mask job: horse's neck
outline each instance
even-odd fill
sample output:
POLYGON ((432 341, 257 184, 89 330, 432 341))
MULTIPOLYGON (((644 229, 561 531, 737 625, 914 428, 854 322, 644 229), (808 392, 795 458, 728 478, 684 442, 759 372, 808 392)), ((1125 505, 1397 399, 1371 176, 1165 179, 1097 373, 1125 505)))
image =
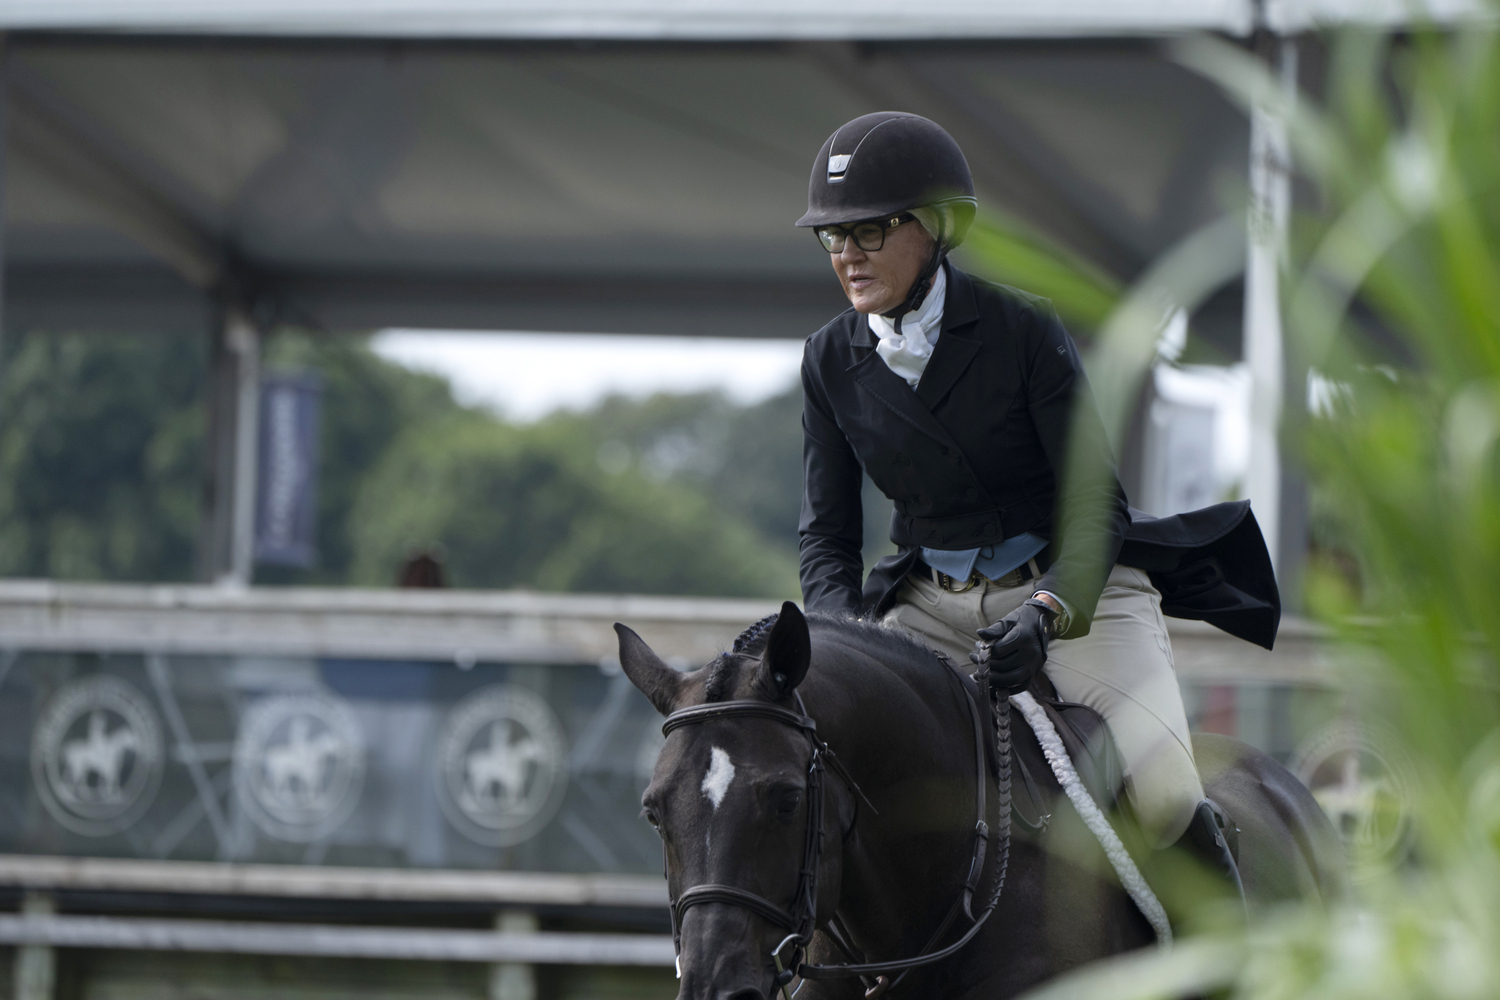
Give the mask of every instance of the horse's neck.
POLYGON ((957 680, 934 662, 929 669, 895 668, 851 658, 830 679, 839 689, 810 692, 809 711, 819 719, 819 730, 877 809, 877 815, 861 805, 854 830, 844 846, 839 913, 859 941, 882 958, 916 950, 949 909, 965 876, 975 819, 975 759, 972 724, 957 680))

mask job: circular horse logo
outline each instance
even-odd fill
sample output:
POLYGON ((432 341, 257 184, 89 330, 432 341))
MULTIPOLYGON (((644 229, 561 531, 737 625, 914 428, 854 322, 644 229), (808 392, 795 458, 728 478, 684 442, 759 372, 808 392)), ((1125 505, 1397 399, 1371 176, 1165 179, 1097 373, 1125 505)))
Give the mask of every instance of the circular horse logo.
POLYGON ((145 696, 120 678, 101 675, 70 682, 56 693, 38 718, 33 732, 31 755, 34 777, 43 806, 64 828, 88 836, 104 836, 127 828, 141 816, 152 802, 161 781, 164 760, 162 732, 155 713, 145 696))
POLYGON ((449 714, 439 733, 436 758, 439 800, 450 821, 466 837, 485 846, 506 846, 530 839, 549 822, 561 804, 566 785, 566 742, 561 724, 545 701, 528 691, 500 684, 467 695, 449 714))
POLYGON ((1313 735, 1298 749, 1290 769, 1306 784, 1340 833, 1352 859, 1357 877, 1369 875, 1399 863, 1410 849, 1413 832, 1415 775, 1410 763, 1388 739, 1379 739, 1380 734, 1345 721, 1336 721, 1313 735))
POLYGON ((233 779, 238 799, 248 816, 267 834, 281 840, 304 842, 318 840, 332 832, 348 817, 359 797, 364 771, 364 744, 354 713, 341 700, 322 694, 272 696, 253 704, 243 715, 233 754, 233 779))

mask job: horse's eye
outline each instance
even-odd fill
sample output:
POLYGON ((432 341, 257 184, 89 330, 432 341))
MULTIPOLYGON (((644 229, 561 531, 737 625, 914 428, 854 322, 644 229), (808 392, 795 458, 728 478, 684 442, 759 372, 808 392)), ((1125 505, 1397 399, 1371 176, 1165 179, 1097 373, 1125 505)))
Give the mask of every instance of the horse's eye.
POLYGON ((777 818, 784 822, 788 822, 794 817, 801 802, 802 792, 798 789, 789 789, 780 793, 777 798, 776 805, 777 818))
POLYGON ((659 828, 659 818, 655 811, 649 807, 643 809, 643 815, 647 821, 654 828, 659 828))

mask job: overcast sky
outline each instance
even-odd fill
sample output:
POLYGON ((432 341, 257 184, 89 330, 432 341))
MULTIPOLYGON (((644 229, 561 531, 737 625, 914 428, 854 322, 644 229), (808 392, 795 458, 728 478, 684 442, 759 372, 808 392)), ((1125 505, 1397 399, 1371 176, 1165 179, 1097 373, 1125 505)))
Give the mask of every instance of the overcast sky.
POLYGON ((508 332, 496 333, 402 330, 385 330, 375 336, 372 346, 379 355, 408 367, 437 373, 449 378, 460 401, 473 405, 485 405, 513 419, 531 421, 562 407, 585 408, 613 391, 640 397, 659 391, 685 392, 719 388, 741 403, 757 402, 790 387, 797 380, 803 341, 508 332))

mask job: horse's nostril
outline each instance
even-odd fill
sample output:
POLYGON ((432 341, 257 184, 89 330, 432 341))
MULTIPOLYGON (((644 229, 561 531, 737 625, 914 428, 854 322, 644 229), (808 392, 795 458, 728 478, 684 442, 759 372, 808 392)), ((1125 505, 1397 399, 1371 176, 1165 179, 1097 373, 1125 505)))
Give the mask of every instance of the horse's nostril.
POLYGON ((755 989, 743 989, 724 995, 723 1000, 765 1000, 764 994, 755 989))

